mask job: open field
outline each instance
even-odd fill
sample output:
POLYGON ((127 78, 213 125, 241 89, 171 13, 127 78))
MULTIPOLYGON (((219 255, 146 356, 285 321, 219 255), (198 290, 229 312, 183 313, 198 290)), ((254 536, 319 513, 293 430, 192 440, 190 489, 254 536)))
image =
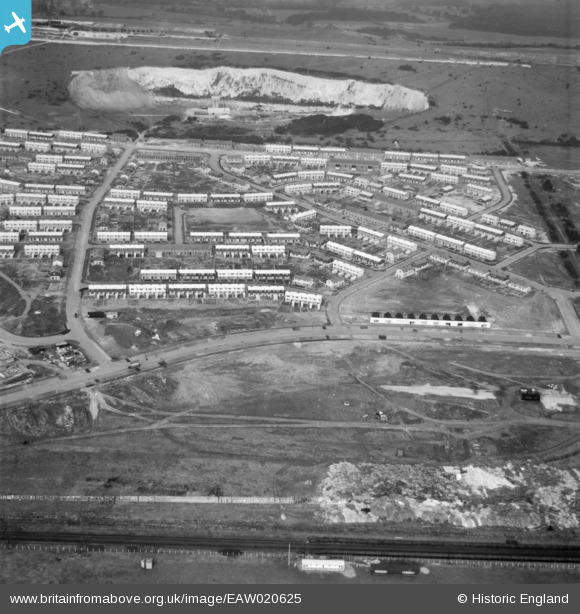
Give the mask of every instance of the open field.
POLYGON ((239 584, 377 584, 435 584, 450 583, 473 584, 496 584, 517 583, 526 584, 559 583, 576 583, 580 581, 578 571, 542 568, 511 568, 507 574, 505 567, 482 568, 478 566, 428 564, 429 573, 410 578, 403 576, 372 577, 365 568, 353 567, 354 578, 340 574, 302 573, 293 566, 288 567, 285 558, 225 557, 216 553, 180 555, 156 554, 153 570, 146 572, 139 567, 143 554, 98 552, 82 553, 57 553, 46 551, 3 550, 0 554, 0 581, 4 584, 15 584, 35 582, 47 583, 100 584, 228 584, 234 577, 239 584))
MULTIPOLYGON (((532 70, 515 67, 474 67, 409 63, 417 72, 402 73, 398 69, 401 61, 348 58, 321 58, 317 56, 272 56, 268 54, 219 51, 209 48, 206 53, 200 52, 96 45, 75 47, 73 56, 70 45, 46 44, 30 44, 27 51, 13 54, 0 62, 3 87, 0 91, 0 106, 20 109, 24 115, 21 122, 37 125, 79 128, 79 117, 85 129, 112 130, 130 127, 139 119, 138 110, 129 114, 116 112, 100 113, 81 110, 70 101, 67 90, 71 71, 124 66, 132 67, 145 66, 208 67, 224 65, 268 67, 286 70, 311 71, 322 76, 350 77, 396 83, 426 92, 432 97, 433 103, 429 111, 408 117, 390 118, 388 126, 376 133, 357 133, 350 138, 354 146, 365 142, 378 147, 389 147, 396 139, 402 148, 464 152, 496 151, 501 148, 500 139, 554 140, 563 133, 574 133, 578 128, 566 107, 557 103, 565 96, 566 84, 577 87, 578 73, 569 68, 539 66, 532 70), (492 116, 493 108, 509 109, 517 120, 528 123, 528 130, 492 116), (439 117, 450 117, 451 121, 439 122, 439 117), (505 89, 506 81, 514 86, 505 89)), ((140 120, 149 125, 151 109, 145 109, 140 120)), ((323 142, 340 143, 342 138, 328 138, 323 142)))
POLYGON ((367 321, 372 311, 389 312, 455 314, 478 317, 482 315, 494 326, 501 328, 536 331, 565 332, 565 328, 554 301, 539 291, 524 298, 502 293, 497 289, 484 287, 479 283, 454 273, 445 273, 441 268, 428 270, 419 275, 400 281, 394 277, 387 277, 380 286, 371 287, 346 299, 341 305, 341 314, 347 318, 351 317, 361 321, 367 321))
POLYGON ((510 270, 520 275, 547 285, 572 290, 580 288, 580 278, 572 276, 569 271, 564 265, 564 261, 571 257, 570 253, 566 250, 559 253, 555 251, 542 250, 530 255, 511 266, 510 270))
POLYGON ((197 232, 212 231, 243 232, 257 231, 280 232, 292 228, 291 224, 285 223, 274 216, 266 214, 260 209, 248 207, 235 207, 229 208, 204 206, 206 207, 198 207, 188 211, 186 215, 186 237, 189 238, 188 232, 193 231, 197 232))
POLYGON ((114 321, 87 320, 87 330, 111 356, 122 357, 191 340, 216 337, 224 334, 252 330, 261 330, 276 327, 304 326, 328 323, 323 311, 300 312, 281 307, 276 303, 235 303, 230 301, 219 304, 198 304, 196 300, 179 300, 147 301, 147 307, 141 307, 137 301, 93 301, 86 310, 114 310, 119 312, 119 319, 114 321))
POLYGON ((0 296, 2 297, 0 301, 0 318, 3 320, 8 317, 17 317, 22 315, 26 306, 26 302, 14 284, 9 281, 2 276, 0 276, 0 296))
MULTIPOLYGON (((2 494, 122 496, 127 495, 212 495, 313 498, 324 493, 323 485, 335 484, 327 502, 279 505, 203 505, 190 512, 190 504, 133 504, 108 500, 79 503, 1 501, 0 508, 6 522, 20 524, 67 523, 118 530, 128 525, 148 527, 152 531, 165 527, 199 530, 252 529, 266 531, 284 527, 296 530, 331 529, 337 517, 336 497, 348 475, 371 466, 384 482, 383 498, 408 474, 408 485, 426 480, 440 499, 441 466, 470 463, 515 479, 506 461, 520 462, 526 479, 509 494, 519 497, 544 480, 566 479, 568 469, 577 466, 570 428, 578 426, 578 408, 555 413, 518 399, 521 384, 539 385, 535 371, 543 369, 577 399, 580 365, 573 359, 539 357, 533 353, 442 349, 428 344, 409 352, 380 343, 324 342, 247 350, 215 357, 93 388, 89 393, 68 394, 1 414, 0 444, 4 470, 0 484, 2 494), (473 386, 491 392, 494 398, 486 400, 435 397, 381 390, 380 385, 473 386), (542 470, 528 463, 529 456, 567 447, 572 453, 542 470), (387 420, 376 420, 375 413, 381 410, 387 420), (24 436, 30 445, 21 446, 24 436)), ((395 530, 419 534, 423 531, 407 516, 399 518, 395 530)), ((562 501, 562 516, 554 516, 556 525, 566 528, 572 521, 562 501)), ((444 523, 425 527, 441 535, 459 530, 444 523)), ((492 520, 486 520, 481 531, 497 536, 492 520)), ((505 495, 498 491, 485 505, 501 504, 505 495)), ((353 510, 351 531, 361 522, 360 511, 353 510)), ((384 524, 376 519, 363 530, 373 532, 384 524)), ((520 513, 510 530, 528 523, 520 513)))
POLYGON ((514 201, 505 211, 508 215, 524 224, 528 223, 543 230, 551 242, 575 244, 580 240, 580 213, 575 206, 577 188, 570 177, 557 177, 545 175, 528 174, 524 172, 517 174, 506 174, 509 180, 510 187, 515 196, 514 201))

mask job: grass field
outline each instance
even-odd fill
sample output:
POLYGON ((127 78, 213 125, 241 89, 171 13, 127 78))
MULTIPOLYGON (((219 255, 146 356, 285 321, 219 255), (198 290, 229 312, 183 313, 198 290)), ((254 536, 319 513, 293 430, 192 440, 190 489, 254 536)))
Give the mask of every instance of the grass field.
MULTIPOLYGON (((533 71, 515 67, 474 67, 409 63, 417 72, 399 72, 400 61, 327 58, 316 56, 275 56, 210 50, 205 53, 143 48, 138 50, 121 47, 42 44, 4 58, 0 63, 0 106, 19 109, 24 115, 21 120, 11 116, 11 123, 35 127, 67 127, 76 129, 113 130, 133 125, 139 118, 138 111, 130 114, 84 112, 69 101, 67 89, 71 71, 126 66, 264 66, 289 70, 313 71, 334 76, 373 79, 406 85, 429 93, 435 102, 428 111, 416 116, 390 118, 388 126, 374 134, 358 133, 352 143, 361 144, 364 140, 378 147, 388 147, 396 139, 402 148, 464 152, 497 151, 500 147, 499 137, 553 140, 563 133, 577 133, 579 119, 572 119, 566 107, 558 102, 566 97, 566 85, 576 86, 578 74, 570 68, 538 66, 533 71), (528 130, 511 123, 505 125, 492 115, 493 108, 510 109, 514 117, 529 124, 528 130), (435 119, 444 116, 452 117, 447 126, 435 119), (505 82, 513 86, 506 89, 505 82)), ((144 109, 144 116, 152 112, 144 109)), ((341 142, 331 138, 329 142, 341 142)))
POLYGON ((195 208, 186 214, 186 237, 189 238, 188 232, 219 231, 236 232, 265 231, 274 232, 283 227, 273 215, 269 216, 258 209, 242 207, 225 208, 217 207, 195 208))
POLYGON ((233 558, 220 555, 216 553, 180 555, 159 554, 154 557, 154 570, 146 572, 139 567, 142 554, 100 552, 80 553, 57 553, 44 551, 2 550, 0 581, 4 584, 39 582, 47 584, 157 584, 229 584, 234 577, 237 584, 318 584, 333 585, 356 584, 444 584, 448 583, 469 584, 527 584, 576 583, 580 582, 580 574, 574 569, 563 573, 561 569, 535 568, 508 568, 497 566, 487 567, 463 565, 428 564, 429 574, 421 574, 415 577, 395 576, 371 576, 366 569, 360 567, 352 568, 354 577, 346 577, 342 574, 302 573, 293 565, 289 568, 283 555, 279 558, 267 558, 244 556, 233 558))
POLYGON ((348 316, 369 316, 372 311, 387 312, 435 312, 439 314, 447 313, 478 317, 483 314, 495 327, 521 330, 561 332, 566 332, 555 303, 550 298, 539 292, 525 298, 511 296, 473 282, 457 274, 445 273, 440 269, 431 269, 421 275, 404 280, 388 277, 380 287, 372 287, 348 298, 341 304, 341 314, 348 316))
POLYGON ((11 317, 17 317, 23 314, 26 305, 26 301, 22 297, 15 286, 4 278, 0 276, 0 318, 11 317))
POLYGON ((276 327, 287 327, 304 325, 327 324, 327 319, 323 311, 295 312, 279 308, 278 303, 245 303, 199 304, 195 302, 163 300, 165 301, 148 301, 149 307, 137 306, 138 302, 128 308, 127 302, 99 301, 92 303, 88 310, 114 310, 119 312, 119 320, 102 322, 97 320, 87 320, 89 333, 113 356, 121 357, 190 340, 196 340, 249 330, 261 330, 276 327))
POLYGON ((21 326, 20 334, 24 336, 35 337, 47 336, 60 333, 66 328, 66 317, 64 313, 61 309, 61 300, 53 296, 46 296, 37 298, 33 300, 29 311, 21 326))
MULTIPOLYGON (((0 415, 0 459, 4 468, 0 482, 1 493, 111 496, 136 494, 175 495, 221 493, 226 495, 313 497, 332 462, 373 463, 425 467, 462 463, 489 463, 528 456, 570 439, 570 428, 562 426, 563 413, 552 420, 542 408, 519 400, 519 386, 559 380, 573 394, 578 396, 579 361, 556 356, 547 358, 531 352, 461 349, 425 345, 409 350, 377 343, 340 342, 273 346, 212 357, 93 388, 97 409, 84 393, 63 395, 0 415), (484 401, 381 392, 380 385, 424 385, 467 386, 493 391, 496 399, 484 401), (375 421, 374 412, 380 409, 388 415, 388 423, 375 421), (355 375, 376 392, 355 381, 355 375), (25 436, 32 445, 21 446, 25 436), (481 445, 477 453, 471 443, 481 445)), ((323 522, 315 505, 219 505, 195 506, 171 504, 84 503, 34 502, 0 502, 0 514, 8 524, 58 526, 62 523, 80 531, 97 526, 112 531, 138 527, 144 531, 285 531, 362 531, 384 535, 411 534, 463 535, 458 528, 404 524, 340 528, 323 522)), ((488 527, 477 534, 498 537, 503 533, 488 527)), ((577 467, 576 457, 561 461, 559 467, 577 467)), ((569 425, 576 424, 574 415, 568 415, 569 425)))
POLYGON ((538 281, 549 286, 555 286, 570 290, 576 289, 580 287, 580 281, 571 277, 567 269, 564 267, 562 259, 556 251, 541 250, 519 261, 509 269, 532 280, 538 281))

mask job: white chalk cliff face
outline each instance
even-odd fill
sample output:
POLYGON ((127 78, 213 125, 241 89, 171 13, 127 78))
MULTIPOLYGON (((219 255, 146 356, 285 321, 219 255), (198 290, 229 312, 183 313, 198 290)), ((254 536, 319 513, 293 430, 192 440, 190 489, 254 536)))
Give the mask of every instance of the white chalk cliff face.
POLYGON ((152 93, 162 88, 175 88, 186 96, 201 98, 217 96, 227 99, 261 98, 270 102, 278 100, 295 104, 313 104, 334 107, 369 107, 416 112, 426 110, 429 105, 425 93, 398 85, 368 83, 351 79, 331 79, 307 76, 295 73, 265 68, 252 68, 244 69, 225 67, 198 69, 155 67, 141 67, 130 69, 115 69, 111 71, 94 71, 77 73, 69 89, 74 97, 85 98, 80 90, 88 87, 92 90, 98 89, 106 79, 104 73, 111 73, 111 78, 116 74, 116 82, 121 72, 126 84, 145 92, 152 93), (83 88, 75 87, 81 79, 83 88))

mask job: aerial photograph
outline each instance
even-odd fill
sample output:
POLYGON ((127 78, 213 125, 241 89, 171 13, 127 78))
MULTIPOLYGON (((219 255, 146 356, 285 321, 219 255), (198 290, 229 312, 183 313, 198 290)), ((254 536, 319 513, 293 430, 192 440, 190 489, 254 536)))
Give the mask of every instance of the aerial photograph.
POLYGON ((580 584, 580 3, 573 0, 16 0, 0 5, 0 584, 269 584, 273 585, 580 584))

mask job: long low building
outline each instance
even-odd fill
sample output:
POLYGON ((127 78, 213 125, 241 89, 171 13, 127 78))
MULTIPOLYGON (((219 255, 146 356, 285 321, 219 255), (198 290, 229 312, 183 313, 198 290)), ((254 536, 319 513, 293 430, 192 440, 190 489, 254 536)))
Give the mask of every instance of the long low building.
POLYGON ((449 319, 413 318, 401 316, 401 317, 393 316, 389 313, 385 313, 384 315, 374 314, 370 317, 370 323, 384 325, 411 326, 440 327, 471 328, 487 329, 491 328, 491 324, 486 321, 479 321, 463 319, 449 319))

